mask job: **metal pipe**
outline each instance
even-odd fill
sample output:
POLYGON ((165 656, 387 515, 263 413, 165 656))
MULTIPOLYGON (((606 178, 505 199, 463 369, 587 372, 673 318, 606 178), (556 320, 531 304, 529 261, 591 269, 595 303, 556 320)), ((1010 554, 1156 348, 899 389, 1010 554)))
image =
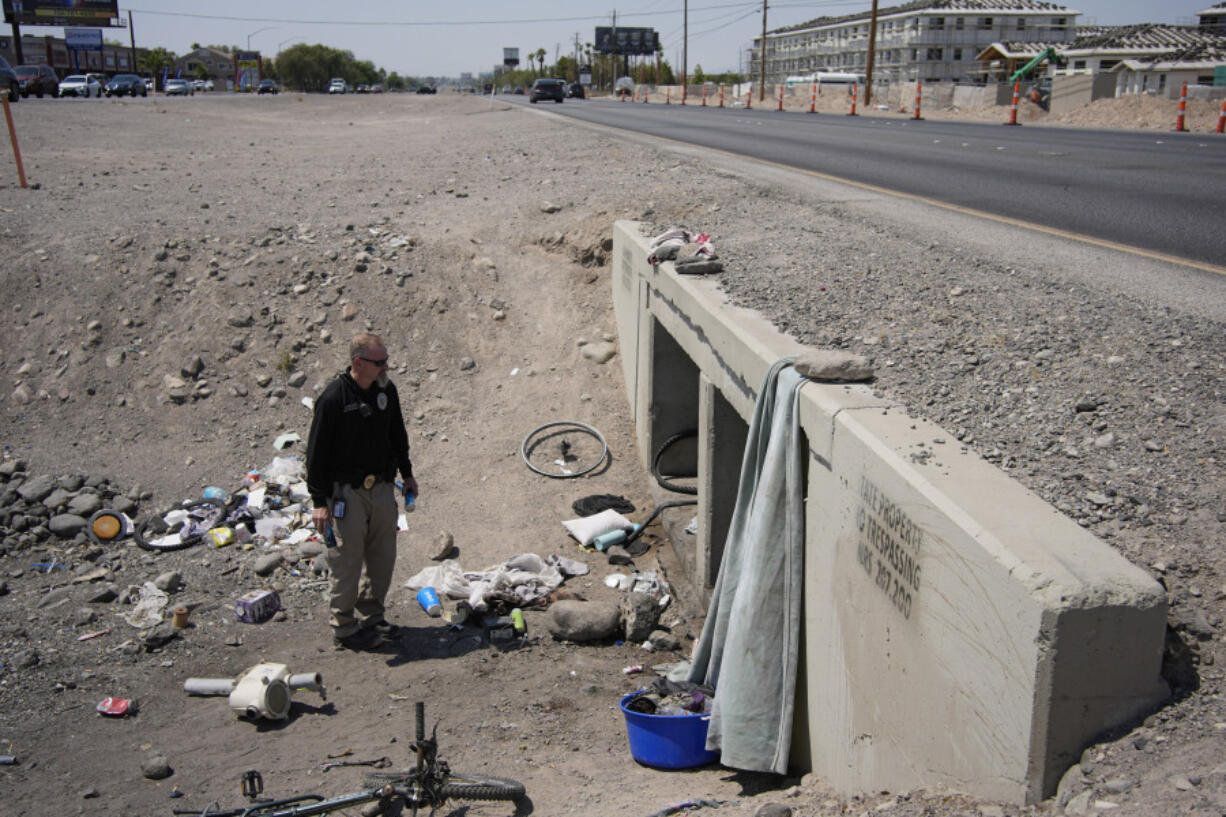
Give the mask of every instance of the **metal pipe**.
POLYGON ((290 689, 295 691, 304 690, 309 690, 318 693, 326 700, 326 693, 323 685, 321 673, 301 673, 290 675, 287 680, 287 684, 290 689))
POLYGON ((205 696, 222 696, 229 695, 234 689, 236 682, 232 679, 202 678, 189 678, 184 681, 184 690, 190 694, 205 696))

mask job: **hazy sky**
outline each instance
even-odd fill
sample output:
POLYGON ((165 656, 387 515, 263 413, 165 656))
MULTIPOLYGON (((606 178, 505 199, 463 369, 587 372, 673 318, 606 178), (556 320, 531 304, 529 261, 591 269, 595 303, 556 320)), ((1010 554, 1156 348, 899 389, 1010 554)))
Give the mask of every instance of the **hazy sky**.
MULTIPOLYGON (((248 46, 269 56, 297 42, 319 43, 352 52, 356 58, 407 76, 458 76, 461 72, 486 73, 502 60, 503 47, 519 47, 521 63, 528 53, 545 48, 549 64, 559 55, 573 53, 576 43, 593 42, 595 27, 611 25, 614 10, 618 26, 654 28, 659 34, 666 58, 680 70, 684 0, 600 0, 500 0, 459 0, 427 3, 408 0, 216 0, 133 0, 133 5, 118 4, 124 19, 131 8, 138 47, 162 46, 182 55, 193 43, 248 46)), ((762 27, 762 2, 733 2, 729 0, 688 0, 688 67, 700 66, 708 73, 743 69, 744 52, 762 27)), ((1085 0, 1065 6, 1080 12, 1079 22, 1112 25, 1144 22, 1195 23, 1195 14, 1220 0, 1085 0)), ((775 29, 823 16, 838 16, 869 10, 872 0, 820 0, 813 2, 778 0, 768 3, 768 28, 775 29)), ((60 34, 60 29, 24 27, 23 34, 60 34)), ((127 42, 126 31, 111 29, 104 36, 127 42)), ((879 0, 879 10, 903 4, 879 0)))

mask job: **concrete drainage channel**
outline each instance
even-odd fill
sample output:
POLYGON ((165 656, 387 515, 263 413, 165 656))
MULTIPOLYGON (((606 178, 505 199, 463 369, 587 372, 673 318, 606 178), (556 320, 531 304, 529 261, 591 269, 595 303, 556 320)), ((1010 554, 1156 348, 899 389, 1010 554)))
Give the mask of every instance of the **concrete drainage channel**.
MULTIPOLYGON (((800 388, 797 404, 805 453, 802 663, 797 683, 790 766, 818 774, 843 794, 940 786, 995 800, 1030 804, 1053 794, 1061 776, 1094 737, 1151 709, 1168 694, 1160 674, 1166 615, 1166 593, 1148 575, 976 454, 951 444, 934 456, 933 443, 953 436, 860 385, 807 382, 800 388)), ((758 387, 774 362, 806 350, 755 314, 728 306, 714 279, 677 275, 671 264, 648 265, 649 238, 634 221, 614 224, 612 291, 627 389, 643 465, 650 467, 660 444, 684 429, 699 429, 690 467, 698 474, 697 537, 674 538, 678 561, 700 594, 714 586, 738 488, 741 460, 758 387)))

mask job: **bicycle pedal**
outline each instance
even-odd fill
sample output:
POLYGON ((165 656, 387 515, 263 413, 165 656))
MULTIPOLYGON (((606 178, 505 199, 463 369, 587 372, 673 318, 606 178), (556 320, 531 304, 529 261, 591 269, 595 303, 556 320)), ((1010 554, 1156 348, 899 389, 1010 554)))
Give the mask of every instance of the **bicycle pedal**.
POLYGON ((244 797, 252 801, 263 792, 263 783, 261 774, 256 770, 249 770, 243 773, 241 780, 241 791, 244 797))

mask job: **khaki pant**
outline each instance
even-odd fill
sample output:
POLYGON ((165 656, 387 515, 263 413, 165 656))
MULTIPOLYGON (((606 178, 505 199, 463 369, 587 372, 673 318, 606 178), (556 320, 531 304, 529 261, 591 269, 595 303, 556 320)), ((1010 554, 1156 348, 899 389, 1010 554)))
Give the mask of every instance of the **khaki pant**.
POLYGON ((345 637, 357 632, 362 622, 374 623, 384 619, 386 595, 389 589, 396 558, 396 543, 398 511, 392 483, 381 482, 369 489, 342 486, 342 496, 346 505, 344 518, 332 520, 339 546, 328 551, 328 563, 332 573, 330 604, 330 623, 337 637, 345 637))

